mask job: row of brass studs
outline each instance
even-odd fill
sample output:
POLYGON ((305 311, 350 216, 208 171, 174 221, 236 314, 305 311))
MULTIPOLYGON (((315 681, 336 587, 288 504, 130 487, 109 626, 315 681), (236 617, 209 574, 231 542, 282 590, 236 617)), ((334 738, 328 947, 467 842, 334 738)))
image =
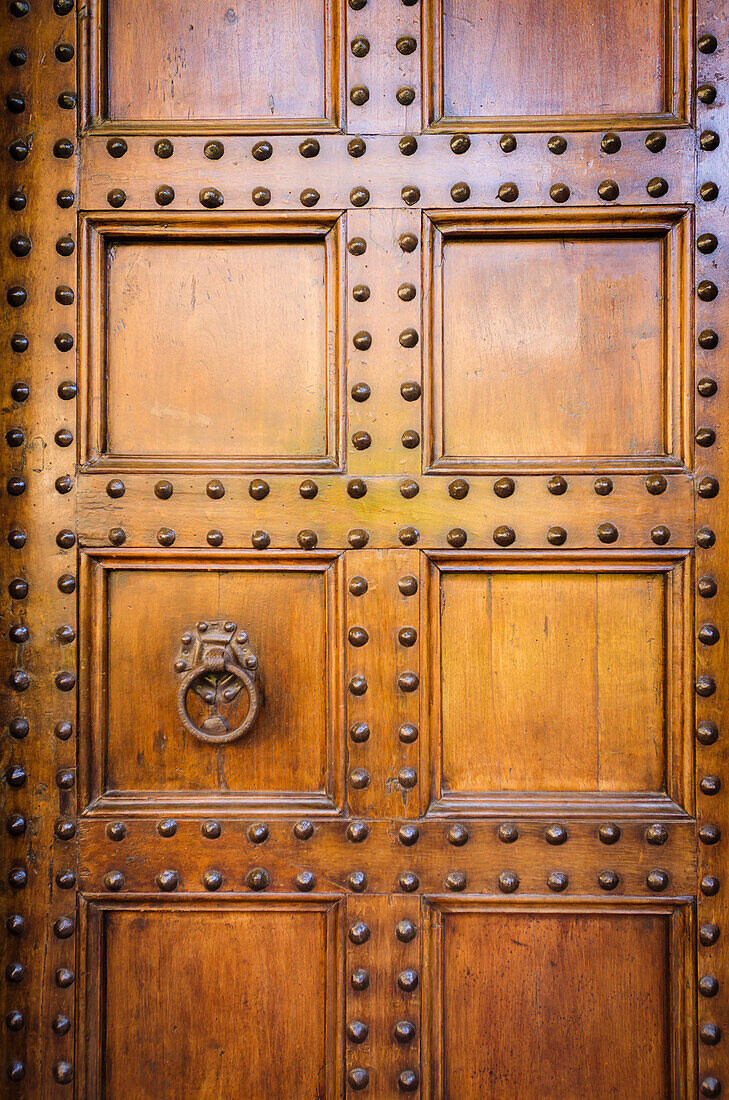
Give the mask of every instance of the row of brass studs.
MULTIPOLYGON (((10 253, 22 260, 31 253, 33 242, 27 233, 15 231, 10 240, 10 253)), ((60 941, 70 940, 75 932, 74 916, 62 914, 53 922, 53 936, 60 941)), ((8 722, 8 733, 14 741, 23 741, 30 733, 30 722, 21 715, 14 715, 8 722)), ((69 1084, 74 1078, 73 1062, 57 1058, 52 1067, 53 1079, 60 1084, 69 1084)), ((13 88, 6 97, 6 109, 22 121, 26 108, 26 96, 13 88)), ((20 309, 29 301, 28 289, 20 283, 8 287, 6 298, 11 307, 20 309)), ((10 142, 7 152, 19 164, 31 154, 31 141, 19 137, 10 142)), ((9 885, 18 891, 28 885, 28 872, 24 866, 12 866, 8 876, 9 885)), ((13 812, 7 819, 8 833, 14 837, 24 836, 28 823, 21 813, 13 812)), ((25 210, 28 200, 27 192, 21 187, 10 192, 8 207, 14 214, 25 210)), ((26 931, 23 913, 14 912, 7 918, 6 929, 11 936, 20 937, 26 931)), ((9 50, 7 61, 14 70, 21 70, 28 61, 28 52, 22 45, 9 50)), ((53 156, 64 161, 75 154, 74 142, 61 137, 53 145, 53 156)), ((22 1032, 25 1026, 24 1013, 13 1007, 6 1016, 6 1028, 12 1033, 22 1032)), ((26 784, 27 776, 22 764, 13 764, 5 776, 10 786, 18 787, 26 784)), ((55 1034, 63 1036, 72 1031, 71 1019, 63 1012, 58 1012, 50 1023, 55 1034)), ((17 577, 10 581, 9 594, 13 600, 26 598, 30 586, 25 578, 17 577)), ((14 1058, 7 1064, 7 1077, 12 1082, 23 1081, 26 1070, 22 1059, 14 1058)), ((19 379, 11 384, 11 399, 19 405, 31 395, 27 383, 19 379)), ((75 295, 70 285, 58 283, 54 298, 59 305, 73 305, 75 295)), ((10 683, 18 691, 27 691, 31 681, 26 671, 18 668, 11 672, 10 683)), ((25 623, 14 623, 10 629, 10 640, 20 646, 29 640, 30 634, 25 623)), ((75 47, 60 40, 54 50, 56 61, 63 64, 73 60, 75 47)), ((64 990, 74 983, 74 971, 61 966, 55 973, 55 986, 64 990)), ((26 532, 12 524, 7 541, 13 549, 23 549, 27 540, 26 532)), ((6 981, 19 984, 25 976, 22 962, 11 961, 6 968, 6 981)), ((72 869, 60 869, 55 876, 58 889, 72 889, 76 880, 72 869)), ((73 769, 58 769, 55 779, 59 790, 70 790, 74 784, 73 769)), ((11 350, 18 355, 28 350, 29 338, 22 332, 14 332, 10 340, 11 350)), ((13 18, 22 19, 28 16, 30 7, 26 0, 12 0, 8 10, 13 18)), ((70 691, 76 684, 72 673, 57 672, 54 682, 60 691, 70 691)), ((6 483, 10 497, 20 496, 26 489, 25 477, 14 476, 6 483)), ((56 242, 58 256, 72 256, 75 246, 69 234, 56 242)), ((63 110, 75 110, 76 92, 68 91, 58 95, 58 106, 63 110)), ((19 447, 26 440, 22 428, 12 428, 5 437, 9 447, 19 447)), ((57 16, 68 16, 73 10, 73 0, 54 0, 53 10, 57 16)), ((72 626, 64 625, 55 632, 60 644, 69 644, 75 636, 72 626)), ((71 722, 59 721, 55 728, 56 738, 67 741, 72 733, 71 722)), ((74 345, 70 333, 59 333, 55 340, 58 350, 67 351, 74 345)), ((73 487, 70 475, 56 479, 58 493, 66 493, 73 487)), ((68 208, 73 202, 72 192, 59 191, 57 202, 60 208, 68 208)), ((63 428, 55 434, 58 446, 68 446, 74 437, 63 428)), ((58 590, 68 591, 68 581, 61 577, 58 590)))
MULTIPOLYGON (((707 747, 713 745, 719 737, 719 729, 714 721, 703 719, 697 722, 696 737, 700 745, 707 747)), ((720 927, 713 922, 700 924, 698 935, 700 948, 713 947, 720 935, 720 927)), ((714 1046, 721 1041, 722 1035, 720 1026, 710 1021, 701 1027, 700 1038, 703 1046, 714 1046)), ((719 639, 719 630, 715 624, 706 621, 698 628, 698 640, 703 647, 714 645, 719 639)), ((699 1088, 702 1096, 718 1097, 722 1090, 722 1083, 713 1073, 701 1077, 699 1088)), ((713 998, 719 990, 719 983, 715 975, 703 973, 699 978, 698 987, 701 997, 713 998)), ((710 500, 718 495, 720 487, 717 477, 708 476, 701 479, 697 487, 698 496, 710 500)), ((706 798, 717 794, 721 787, 721 777, 709 774, 700 776, 699 790, 706 798)), ((703 255, 711 255, 719 245, 714 233, 701 233, 696 240, 697 251, 703 255)), ((717 592, 717 583, 712 575, 703 575, 698 578, 697 588, 700 598, 712 598, 717 592)), ((697 294, 700 300, 707 303, 716 299, 719 290, 713 281, 704 278, 698 283, 697 294)), ((721 839, 721 831, 716 824, 703 824, 699 830, 699 837, 703 844, 715 844, 721 839)), ((715 349, 720 341, 714 329, 704 329, 698 336, 699 347, 707 352, 715 349)), ((703 875, 700 882, 701 893, 706 897, 717 896, 721 884, 717 876, 703 875)), ((716 689, 714 677, 704 675, 697 677, 696 690, 700 698, 710 697, 716 689)), ((698 394, 706 400, 716 395, 717 383, 712 377, 704 376, 697 382, 698 394)), ((708 107, 716 100, 716 86, 711 83, 701 83, 697 92, 700 102, 708 107)), ((719 146, 719 135, 713 131, 704 131, 698 141, 703 152, 710 152, 719 146)), ((705 447, 712 447, 716 441, 716 432, 710 427, 699 427, 696 436, 696 442, 705 447)), ((712 202, 718 197, 718 187, 711 181, 700 184, 698 197, 705 202, 712 202)), ((705 54, 711 54, 717 49, 717 41, 713 34, 705 33, 698 38, 698 50, 705 54)), ((697 540, 702 547, 709 549, 715 544, 714 532, 703 527, 698 534, 704 537, 697 540)))
MULTIPOLYGON (((219 209, 226 202, 223 194, 217 187, 207 186, 200 190, 198 197, 200 205, 207 210, 219 209)), ((598 184, 596 191, 599 198, 607 202, 614 202, 619 198, 620 190, 618 182, 612 179, 605 179, 598 184)), ((501 183, 493 197, 504 203, 513 203, 520 197, 519 187, 514 181, 501 183)), ((662 177, 652 177, 646 184, 646 193, 652 198, 663 198, 669 191, 669 182, 662 177)), ((349 199, 351 206, 359 208, 369 205, 372 197, 369 189, 361 184, 350 190, 349 199)), ((450 199, 457 204, 467 202, 471 197, 471 187, 466 181, 459 181, 450 188, 450 199)), ((155 189, 154 200, 160 206, 169 206, 177 196, 174 189, 170 184, 162 184, 155 189)), ((553 202, 560 204, 567 202, 572 194, 570 187, 561 181, 550 186, 549 196, 553 202)), ((306 208, 312 208, 318 205, 321 199, 321 193, 313 187, 306 187, 299 193, 299 203, 306 208)), ((272 199, 271 188, 258 185, 251 192, 251 202, 260 207, 268 206, 272 199)), ((420 187, 411 184, 401 188, 401 200, 408 206, 414 206, 422 199, 420 187)), ((108 191, 106 198, 109 206, 118 209, 124 206, 128 197, 124 188, 114 187, 108 191)), ((718 196, 718 188, 713 182, 701 185, 706 191, 705 198, 718 196)))

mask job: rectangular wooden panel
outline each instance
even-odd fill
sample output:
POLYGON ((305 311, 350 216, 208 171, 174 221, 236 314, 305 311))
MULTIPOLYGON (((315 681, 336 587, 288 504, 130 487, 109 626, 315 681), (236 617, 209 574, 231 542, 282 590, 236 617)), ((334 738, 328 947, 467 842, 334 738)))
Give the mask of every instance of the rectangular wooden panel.
POLYGON ((126 126, 147 122, 158 131, 166 123, 183 130, 210 120, 244 130, 258 125, 272 131, 295 127, 335 128, 340 118, 340 6, 327 0, 279 0, 273 6, 263 0, 248 0, 242 5, 231 5, 228 0, 208 0, 203 4, 160 0, 141 17, 132 0, 91 0, 88 22, 89 65, 86 78, 87 122, 108 119, 126 126))
POLYGON ((692 1059, 681 1027, 685 1026, 692 982, 687 936, 692 916, 686 907, 651 909, 508 909, 486 905, 447 903, 431 912, 432 956, 435 1000, 432 1021, 436 1069, 427 1096, 441 1100, 513 1100, 572 1100, 577 1096, 600 1100, 679 1100, 686 1095, 687 1065, 692 1059))
POLYGON ((682 20, 690 26, 689 4, 683 0, 619 0, 576 0, 567 5, 559 0, 527 0, 523 3, 483 3, 478 0, 430 0, 431 53, 428 63, 434 94, 427 118, 447 128, 521 124, 525 128, 544 128, 551 123, 559 128, 624 125, 675 124, 686 118, 687 52, 678 28, 682 20))
POLYGON ((682 407, 687 403, 683 381, 688 331, 683 211, 676 210, 670 218, 633 211, 629 225, 608 212, 590 216, 559 214, 553 220, 528 217, 433 216, 430 267, 433 283, 430 357, 425 370, 432 373, 428 439, 434 468, 480 468, 508 457, 542 468, 548 463, 622 465, 680 461, 684 452, 682 407))
MULTIPOLYGON (((222 561, 185 555, 150 558, 119 555, 85 559, 86 605, 84 620, 85 670, 84 747, 88 796, 180 797, 207 806, 210 800, 200 792, 213 792, 227 799, 309 804, 312 809, 330 807, 339 782, 337 764, 339 678, 335 636, 339 599, 336 561, 330 557, 269 560, 238 555, 222 561), (182 675, 176 662, 190 669, 181 639, 203 621, 227 621, 246 632, 258 665, 259 691, 263 701, 255 726, 240 739, 219 745, 201 740, 183 726, 177 708, 182 675)), ((232 729, 244 718, 249 706, 245 690, 229 703, 218 695, 210 706, 190 686, 184 706, 197 726, 218 713, 232 729)))
POLYGON ((322 218, 273 218, 265 225, 234 218, 216 224, 185 218, 161 225, 147 219, 88 220, 84 261, 89 296, 84 304, 88 339, 81 347, 93 392, 89 399, 89 460, 111 455, 107 462, 134 464, 234 461, 244 465, 305 468, 338 466, 340 372, 337 274, 339 237, 336 214, 322 218))
POLYGON ((220 908, 199 904, 108 907, 89 906, 86 953, 88 996, 87 1096, 115 1100, 178 1100, 182 1096, 193 1096, 198 1100, 218 1100, 223 1097, 269 1100, 275 1079, 279 1097, 322 1099, 337 1097, 339 905, 319 898, 316 902, 230 904, 220 908), (293 984, 287 979, 293 958, 307 959, 293 984))
POLYGON ((625 563, 584 561, 572 572, 555 560, 521 564, 481 560, 470 565, 440 561, 441 572, 431 595, 431 627, 440 637, 440 728, 431 735, 436 788, 445 799, 496 800, 509 792, 593 792, 605 795, 663 791, 680 801, 688 791, 690 745, 687 718, 690 713, 690 690, 684 680, 682 650, 687 640, 686 580, 681 563, 625 563))

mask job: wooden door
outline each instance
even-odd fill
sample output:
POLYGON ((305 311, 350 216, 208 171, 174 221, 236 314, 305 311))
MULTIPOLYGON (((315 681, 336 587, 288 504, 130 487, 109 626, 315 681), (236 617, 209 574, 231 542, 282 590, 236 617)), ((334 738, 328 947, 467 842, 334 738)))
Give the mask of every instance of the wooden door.
POLYGON ((92 1100, 302 1100, 419 1095, 425 1100, 675 1100, 729 1091, 726 764, 727 454, 720 423, 727 406, 727 19, 726 0, 284 0, 275 1, 6 0, 3 10, 3 452, 5 457, 2 580, 5 968, 4 1087, 10 1097, 92 1100))

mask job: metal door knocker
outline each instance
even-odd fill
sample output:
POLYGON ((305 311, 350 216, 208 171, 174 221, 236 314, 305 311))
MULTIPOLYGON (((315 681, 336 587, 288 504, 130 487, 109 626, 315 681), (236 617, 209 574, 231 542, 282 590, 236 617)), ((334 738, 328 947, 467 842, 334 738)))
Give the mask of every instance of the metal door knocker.
POLYGON ((182 675, 177 694, 177 708, 179 717, 185 729, 195 737, 208 743, 219 744, 229 743, 242 737, 253 727, 260 709, 261 700, 257 679, 258 661, 250 646, 247 634, 243 631, 238 632, 235 622, 203 622, 198 622, 194 631, 182 635, 182 649, 175 663, 175 670, 182 675), (248 711, 241 722, 232 729, 219 708, 233 703, 243 688, 247 691, 249 699, 248 711), (188 712, 188 697, 191 690, 206 703, 215 708, 215 712, 197 724, 188 712))

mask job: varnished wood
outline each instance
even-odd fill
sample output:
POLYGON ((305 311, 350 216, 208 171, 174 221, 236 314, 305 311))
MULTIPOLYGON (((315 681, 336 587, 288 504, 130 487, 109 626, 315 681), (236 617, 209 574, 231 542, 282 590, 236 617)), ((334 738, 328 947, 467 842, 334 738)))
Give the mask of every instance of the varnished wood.
POLYGON ((726 4, 707 0, 535 0, 523 6, 467 0, 299 0, 286 4, 158 4, 147 12, 124 1, 11 0, 0 18, 3 164, 4 516, 0 621, 4 832, 4 1088, 22 1100, 148 1097, 427 1098, 715 1097, 728 1091, 726 915, 726 457, 726 4))

